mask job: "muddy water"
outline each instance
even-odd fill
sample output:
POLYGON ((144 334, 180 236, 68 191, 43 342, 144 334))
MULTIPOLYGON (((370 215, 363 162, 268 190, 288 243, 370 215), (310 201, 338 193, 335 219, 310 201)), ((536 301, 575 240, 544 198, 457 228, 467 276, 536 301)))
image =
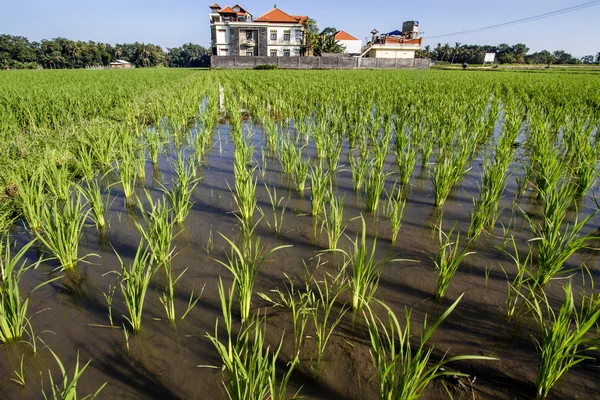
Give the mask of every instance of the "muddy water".
MULTIPOLYGON (((104 236, 89 226, 81 242, 80 255, 95 254, 79 265, 79 274, 56 281, 32 294, 30 304, 33 328, 39 338, 36 355, 28 345, 2 346, 0 353, 0 397, 8 399, 40 399, 40 370, 59 378, 59 370, 44 343, 57 353, 71 374, 78 354, 82 363, 92 360, 79 383, 79 395, 88 394, 107 381, 100 398, 113 399, 216 399, 225 397, 222 374, 220 360, 206 334, 215 332, 215 322, 221 315, 217 284, 220 277, 228 288, 232 275, 214 260, 225 259, 226 242, 219 233, 239 240, 239 226, 232 212, 236 208, 228 186, 233 186, 233 157, 226 124, 214 138, 215 148, 199 171, 203 178, 193 195, 194 207, 174 240, 176 254, 173 263, 175 274, 187 270, 177 289, 177 312, 184 312, 191 291, 204 289, 200 302, 174 329, 166 321, 158 296, 161 283, 157 274, 146 299, 141 334, 127 338, 119 327, 127 324, 121 295, 116 291, 112 310, 114 327, 110 326, 105 295, 116 282, 120 264, 114 250, 127 262, 133 258, 141 237, 132 221, 139 216, 124 207, 123 194, 117 184, 105 200, 113 202, 107 215, 111 225, 104 236), (27 387, 20 387, 11 381, 23 355, 27 387), (211 237, 215 247, 206 246, 211 237)), ((472 375, 470 379, 447 378, 444 383, 456 398, 512 399, 533 397, 538 358, 531 336, 539 333, 531 318, 521 317, 509 322, 504 318, 507 284, 501 264, 511 278, 516 271, 509 258, 495 247, 503 245, 503 226, 510 226, 523 253, 531 236, 519 208, 531 214, 539 213, 539 205, 528 191, 513 208, 512 202, 517 192, 517 172, 511 176, 501 206, 504 211, 494 232, 481 237, 472 255, 465 259, 440 305, 432 300, 436 272, 431 258, 437 253, 437 241, 431 231, 439 216, 425 167, 415 170, 398 241, 392 246, 390 226, 381 209, 376 215, 364 213, 364 199, 353 192, 350 168, 347 163, 336 176, 336 196, 345 196, 344 218, 349 219, 364 214, 371 243, 377 237, 377 256, 413 260, 393 263, 384 268, 376 297, 386 302, 401 318, 406 307, 411 308, 413 332, 417 337, 426 314, 431 321, 442 312, 464 291, 464 299, 433 336, 433 358, 464 354, 494 356, 500 361, 457 362, 448 366, 472 375)), ((278 160, 271 156, 257 187, 258 204, 270 218, 271 207, 263 182, 277 189, 278 194, 286 196, 287 207, 281 236, 274 235, 263 220, 256 230, 264 246, 293 245, 275 253, 262 267, 254 289, 259 293, 284 287, 285 273, 299 283, 308 272, 314 272, 316 255, 327 248, 327 238, 310 215, 309 191, 297 193, 292 182, 284 176, 278 160)), ((302 363, 292 378, 290 394, 301 388, 302 397, 318 399, 377 399, 377 384, 370 358, 368 336, 362 316, 347 313, 331 338, 325 356, 325 368, 318 378, 311 373, 310 361, 314 356, 314 342, 307 338, 302 363)), ((481 161, 476 159, 445 204, 443 219, 446 231, 456 224, 456 229, 467 233, 472 197, 477 195, 481 161)), ((553 388, 550 398, 600 398, 600 372, 595 361, 587 361, 569 371, 553 388)), ((293 331, 290 313, 270 307, 256 295, 252 309, 267 313, 267 340, 277 346, 282 334, 293 331)), ((166 158, 162 158, 157 170, 147 163, 147 175, 138 190, 149 189, 154 197, 160 196, 157 181, 169 186, 173 175, 166 158)), ((56 274, 54 262, 47 262, 24 278, 23 287, 26 291, 56 274)), ((584 261, 598 281, 598 253, 588 250, 568 260, 574 268, 584 261)), ((327 253, 317 274, 337 271, 341 257, 327 253)), ((447 397, 441 379, 427 389, 425 399, 447 397)), ((547 292, 552 303, 560 303, 562 292, 561 282, 552 282, 547 292)), ((350 221, 345 232, 352 239, 361 230, 359 220, 350 221)), ((13 235, 23 244, 29 237, 22 225, 14 226, 13 235)), ((291 335, 282 348, 282 367, 292 351, 291 335)), ((578 208, 582 215, 590 212, 593 202, 587 197, 578 208)), ((261 159, 259 133, 254 136, 257 161, 261 159)), ((597 230, 600 221, 597 217, 586 226, 587 231, 597 230)), ((27 254, 33 259, 42 255, 36 247, 27 254)), ((581 289, 581 276, 574 274, 574 287, 581 289)), ((340 246, 347 249, 350 239, 342 237, 340 246)), ((387 160, 387 169, 394 170, 392 155, 387 160)), ((108 176, 102 183, 108 185, 117 178, 108 176)), ((350 298, 341 296, 337 310, 350 298)), ((347 161, 347 148, 342 154, 341 163, 347 161)), ((389 177, 386 188, 393 186, 393 177, 389 177)))

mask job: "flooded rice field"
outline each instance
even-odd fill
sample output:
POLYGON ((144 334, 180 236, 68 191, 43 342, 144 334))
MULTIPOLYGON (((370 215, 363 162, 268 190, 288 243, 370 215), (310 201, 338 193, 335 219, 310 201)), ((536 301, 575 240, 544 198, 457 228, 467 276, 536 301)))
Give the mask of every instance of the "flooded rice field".
MULTIPOLYGON (((0 346, 0 399, 37 399, 74 380, 78 396, 96 393, 106 399, 177 399, 262 398, 361 399, 424 397, 484 399, 595 398, 600 396, 598 352, 593 346, 597 341, 599 219, 596 200, 598 120, 557 102, 524 106, 525 97, 539 94, 537 86, 517 94, 508 76, 490 86, 445 74, 395 76, 386 72, 326 73, 331 79, 384 78, 397 88, 412 88, 413 101, 423 93, 413 85, 422 80, 434 85, 482 89, 471 118, 455 111, 476 100, 450 95, 426 97, 418 106, 400 107, 398 98, 366 94, 376 83, 353 83, 346 96, 309 73, 283 72, 272 82, 252 72, 217 72, 196 86, 212 88, 187 99, 201 105, 191 123, 180 124, 177 115, 163 115, 145 128, 118 130, 108 149, 117 149, 103 166, 100 143, 110 138, 87 142, 95 172, 88 178, 75 150, 72 165, 50 157, 56 170, 71 169, 71 183, 30 172, 14 178, 17 193, 7 195, 21 211, 6 231, 2 271, 22 248, 26 251, 15 267, 34 264, 17 280, 21 299, 28 298, 22 339, 0 346), (298 94, 308 105, 295 104, 282 92, 270 99, 257 91, 280 85, 287 79, 301 79, 314 90, 321 84, 332 93, 317 99, 298 94), (64 255, 53 247, 52 231, 68 239, 67 225, 81 219, 75 268, 68 268, 64 255), (563 321, 563 333, 579 332, 586 341, 563 343, 565 359, 578 362, 551 380, 561 362, 539 355, 558 342, 563 321), (24 193, 33 190, 36 182, 45 188, 38 212, 24 193), (106 227, 100 227, 89 192, 96 186, 106 227), (415 110, 437 100, 440 107, 430 115, 415 110), (85 203, 80 212, 69 213, 69 204, 85 203), (79 378, 73 376, 79 359, 79 371, 91 360, 79 378), (369 107, 351 103, 362 95, 369 107), (554 333, 554 342, 544 337, 544 330, 554 333), (63 182, 67 195, 60 199, 63 182)), ((9 299, 5 273, 3 299, 9 299)))

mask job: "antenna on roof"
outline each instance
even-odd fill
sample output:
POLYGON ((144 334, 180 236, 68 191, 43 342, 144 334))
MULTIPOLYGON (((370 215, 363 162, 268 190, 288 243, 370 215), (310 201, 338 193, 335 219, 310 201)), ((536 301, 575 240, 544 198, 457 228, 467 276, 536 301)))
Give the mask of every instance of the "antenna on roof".
POLYGON ((274 8, 277 8, 276 3, 274 4, 274 8))

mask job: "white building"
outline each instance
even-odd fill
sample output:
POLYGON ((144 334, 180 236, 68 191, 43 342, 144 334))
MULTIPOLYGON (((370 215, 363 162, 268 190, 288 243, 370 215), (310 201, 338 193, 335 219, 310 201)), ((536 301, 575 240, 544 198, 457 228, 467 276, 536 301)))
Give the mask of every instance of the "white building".
POLYGON ((423 37, 419 35, 418 30, 419 25, 418 21, 405 21, 403 25, 402 31, 394 31, 386 34, 376 35, 380 33, 373 29, 372 36, 372 40, 367 43, 361 50, 361 56, 371 58, 393 58, 414 59, 416 51, 421 49, 423 37))
POLYGON ((352 54, 360 54, 362 47, 362 41, 342 30, 336 32, 334 36, 337 41, 342 45, 345 46, 345 53, 352 54))
POLYGON ((304 23, 308 17, 304 16, 292 16, 276 8, 257 18, 253 18, 251 14, 239 5, 221 8, 217 3, 210 6, 211 40, 212 54, 219 56, 233 55, 238 56, 298 56, 305 55, 304 36, 304 23))

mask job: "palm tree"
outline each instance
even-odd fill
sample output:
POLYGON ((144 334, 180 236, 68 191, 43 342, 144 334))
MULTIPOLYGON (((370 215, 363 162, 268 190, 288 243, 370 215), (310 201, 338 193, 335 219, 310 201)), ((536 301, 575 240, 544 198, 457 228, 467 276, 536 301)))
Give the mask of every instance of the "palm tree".
POLYGON ((451 50, 451 48, 449 44, 447 42, 442 48, 443 55, 442 60, 442 61, 446 59, 446 57, 449 57, 451 50))
POLYGON ((460 48, 461 44, 460 42, 456 42, 453 51, 453 55, 451 63, 453 64, 456 56, 460 53, 460 48))
POLYGON ((441 61, 442 59, 441 54, 442 56, 442 47, 441 43, 438 43, 435 49, 436 57, 436 61, 441 61))
POLYGON ((426 58, 431 58, 431 47, 430 45, 426 45, 424 49, 424 54, 426 58))

